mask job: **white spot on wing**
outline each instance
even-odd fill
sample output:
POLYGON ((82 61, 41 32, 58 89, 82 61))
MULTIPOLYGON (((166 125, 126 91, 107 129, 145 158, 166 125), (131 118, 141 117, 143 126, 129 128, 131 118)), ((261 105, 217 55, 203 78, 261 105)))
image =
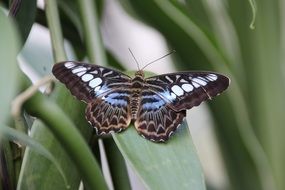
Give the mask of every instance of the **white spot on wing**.
POLYGON ((165 77, 168 81, 172 83, 173 81, 169 76, 165 76, 165 77))
POLYGON ((188 83, 189 82, 184 79, 181 79, 180 82, 188 83))
POLYGON ((168 136, 169 137, 175 132, 171 131, 168 136))
POLYGON ((171 96, 174 100, 176 97, 176 95, 172 92, 171 91, 171 96))
POLYGON ((102 83, 102 79, 97 77, 98 78, 93 79, 89 82, 89 86, 92 88, 94 88, 102 83))
POLYGON ((113 73, 113 71, 110 71, 108 72, 103 75, 104 77, 113 73))
POLYGON ((87 69, 85 67, 79 66, 81 67, 78 67, 72 70, 72 74, 73 72, 74 74, 82 71, 86 71, 87 69))
POLYGON ((86 71, 82 71, 75 74, 80 77, 84 74, 86 73, 86 71))
POLYGON ((194 78, 191 80, 197 83, 202 86, 203 86, 207 85, 207 81, 206 83, 205 81, 198 78, 194 78))
POLYGON ((97 86, 94 90, 96 92, 100 90, 101 86, 97 86))
POLYGON ((96 70, 89 72, 93 74, 98 74, 98 71, 96 70))
POLYGON ((188 84, 183 84, 182 87, 183 90, 187 92, 189 92, 193 90, 194 89, 192 85, 188 84))
POLYGON ((64 64, 65 67, 69 69, 74 67, 76 65, 72 62, 68 62, 64 64))
POLYGON ((201 86, 196 82, 195 81, 193 82, 192 83, 195 88, 199 88, 201 86))
POLYGON ((92 78, 93 80, 93 75, 89 74, 85 74, 80 78, 85 82, 90 81, 92 78))
POLYGON ((175 86, 171 87, 171 89, 176 95, 180 96, 184 94, 184 91, 177 85, 173 85, 175 86))
POLYGON ((209 79, 210 81, 214 81, 217 80, 218 76, 217 78, 217 75, 213 74, 210 74, 206 76, 208 80, 209 79))

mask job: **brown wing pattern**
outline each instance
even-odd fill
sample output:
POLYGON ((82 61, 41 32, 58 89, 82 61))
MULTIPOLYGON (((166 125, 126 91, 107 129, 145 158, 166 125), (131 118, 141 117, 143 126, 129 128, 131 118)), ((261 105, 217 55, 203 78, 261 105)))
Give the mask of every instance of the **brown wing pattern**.
POLYGON ((166 101, 168 102, 170 107, 174 110, 179 111, 189 109, 193 107, 201 104, 202 102, 218 95, 226 89, 228 88, 230 82, 229 78, 223 75, 217 73, 209 72, 180 72, 176 73, 155 76, 146 79, 146 81, 149 86, 149 90, 156 92, 166 101))
POLYGON ((86 117, 89 123, 95 128, 98 135, 107 134, 113 131, 115 132, 119 132, 126 128, 130 122, 130 113, 128 103, 129 105, 130 84, 131 78, 123 73, 107 68, 90 64, 70 61, 58 63, 54 66, 52 71, 56 78, 66 85, 67 87, 75 97, 87 103, 86 113, 86 117))
POLYGON ((155 142, 163 142, 167 140, 172 135, 182 122, 187 112, 184 110, 177 112, 168 107, 166 102, 160 97, 155 93, 148 91, 146 88, 142 93, 140 104, 140 108, 137 115, 137 119, 135 122, 135 126, 139 134, 148 139, 155 142))
POLYGON ((130 100, 129 99, 129 91, 125 90, 118 91, 112 92, 103 96, 102 99, 97 99, 89 103, 88 104, 86 110, 86 118, 90 124, 94 127, 98 135, 107 134, 111 132, 120 132, 128 127, 131 121, 131 117, 129 105, 130 100))
POLYGON ((52 71, 55 77, 59 80, 66 85, 66 86, 74 96, 78 99, 83 101, 87 103, 91 101, 102 94, 106 93, 117 88, 120 88, 124 86, 129 86, 131 78, 128 76, 120 72, 107 68, 100 66, 78 62, 70 61, 65 62, 58 63, 53 66, 52 71))

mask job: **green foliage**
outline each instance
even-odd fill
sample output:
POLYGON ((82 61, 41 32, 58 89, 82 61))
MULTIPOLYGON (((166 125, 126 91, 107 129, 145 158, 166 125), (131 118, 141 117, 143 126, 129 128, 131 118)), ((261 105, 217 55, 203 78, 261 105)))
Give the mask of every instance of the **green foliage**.
POLYGON ((8 116, 10 109, 10 104, 17 90, 17 71, 18 73, 16 62, 16 57, 19 45, 16 32, 15 27, 11 22, 11 20, 5 16, 3 12, 0 9, 0 24, 1 28, 0 33, 0 55, 1 59, 0 70, 0 83, 1 97, 2 101, 0 101, 1 112, 0 115, 0 123, 3 123, 8 116), (6 88, 7 81, 9 80, 10 88, 6 88))
POLYGON ((200 190, 205 189, 204 181, 199 161, 196 154, 186 122, 180 126, 180 127, 170 141, 165 144, 155 144, 140 137, 132 126, 125 133, 115 135, 114 139, 124 157, 131 165, 142 179, 148 189, 175 189, 177 186, 180 189, 193 189, 200 190))
MULTIPOLYGON (((212 101, 209 105, 215 124, 215 129, 230 182, 230 189, 264 189, 285 189, 285 177, 284 166, 285 153, 284 144, 285 102, 284 73, 285 51, 284 32, 284 4, 281 0, 273 1, 261 0, 256 3, 254 0, 230 1, 208 1, 147 0, 143 1, 121 0, 121 3, 129 15, 151 26, 160 32, 177 53, 175 66, 181 69, 214 70, 229 75, 232 82, 228 92, 212 101)), ((127 68, 103 47, 99 25, 105 1, 81 0, 83 1, 47 0, 45 11, 36 8, 36 1, 23 1, 15 18, 9 18, 3 13, 4 7, 0 10, 0 120, 1 162, 0 181, 0 188, 37 189, 78 189, 81 179, 87 189, 108 189, 100 167, 100 154, 98 150, 98 139, 92 137, 91 129, 84 119, 84 105, 73 98, 63 85, 56 84, 51 96, 36 93, 24 105, 20 121, 12 121, 10 112, 12 99, 31 84, 18 69, 16 58, 19 52, 36 72, 41 76, 49 74, 52 64, 67 59, 66 52, 63 43, 64 39, 68 40, 75 52, 72 56, 79 60, 86 58, 96 64, 111 65, 119 69, 127 68), (24 45, 34 22, 39 23, 48 29, 51 35, 52 51, 34 45, 25 48, 21 51, 20 47, 24 45), (31 127, 29 137, 18 132, 20 124, 22 128, 31 127), (28 148, 18 147, 8 139, 26 144, 28 148), (90 150, 86 142, 93 145, 90 150), (3 126, 11 126, 16 129, 10 129, 3 126), (13 157, 19 158, 17 163, 13 157), (64 175, 68 185, 63 180, 64 175)), ((148 189, 206 189, 201 167, 186 123, 184 123, 173 138, 167 144, 156 144, 145 140, 137 135, 133 126, 124 132, 102 140, 104 145, 113 185, 115 189, 131 189, 125 161, 129 164, 148 189)))

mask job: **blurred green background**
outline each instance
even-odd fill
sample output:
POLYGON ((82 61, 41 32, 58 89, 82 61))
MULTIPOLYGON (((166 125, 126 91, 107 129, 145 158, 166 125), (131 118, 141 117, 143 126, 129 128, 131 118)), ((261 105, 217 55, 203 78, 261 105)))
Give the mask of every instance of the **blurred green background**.
POLYGON ((121 0, 87 0, 69 1, 65 0, 27 1, 11 1, 1 0, 0 16, 0 135, 1 144, 0 155, 0 189, 74 189, 79 189, 81 179, 85 188, 90 189, 186 189, 281 190, 285 189, 285 140, 283 136, 285 132, 285 87, 284 83, 285 69, 285 36, 285 3, 281 0, 268 1, 238 0, 204 0, 200 1, 184 0, 147 0, 143 1, 121 0), (231 84, 227 92, 202 106, 202 110, 196 108, 188 114, 189 127, 199 154, 201 146, 196 144, 194 126, 199 126, 197 130, 206 130, 214 136, 212 141, 202 135, 205 140, 203 147, 214 155, 208 153, 206 158, 198 158, 186 122, 169 143, 157 145, 146 141, 137 135, 133 127, 121 134, 100 140, 92 135, 92 130, 84 119, 84 105, 73 98, 63 85, 56 83, 52 93, 43 95, 38 93, 25 103, 20 118, 15 121, 10 113, 12 100, 33 82, 49 74, 54 63, 65 60, 83 60, 97 64, 116 68, 123 71, 133 71, 137 68, 127 51, 130 46, 142 65, 159 57, 172 49, 177 50, 174 55, 150 66, 146 70, 159 74, 179 70, 210 70, 220 72, 231 78, 231 84), (208 171, 222 176, 222 183, 212 183, 214 175, 207 175, 208 171), (205 168, 206 163, 211 163, 214 168, 205 168), (217 143, 218 148, 213 149, 212 143, 217 143), (24 76, 23 71, 29 76, 30 81, 24 76), (221 163, 222 167, 214 167, 221 163), (22 72, 18 68, 20 63, 22 72))

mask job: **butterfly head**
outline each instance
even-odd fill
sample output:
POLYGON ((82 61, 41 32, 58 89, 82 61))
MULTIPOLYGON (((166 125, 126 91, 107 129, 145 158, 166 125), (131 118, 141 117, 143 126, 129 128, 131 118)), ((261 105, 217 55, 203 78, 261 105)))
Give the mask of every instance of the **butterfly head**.
POLYGON ((148 66, 157 61, 164 58, 165 57, 175 52, 175 50, 173 50, 167 54, 155 60, 148 63, 142 68, 139 67, 139 64, 134 55, 130 49, 129 47, 128 49, 129 51, 136 63, 137 64, 138 70, 135 74, 135 77, 138 77, 144 79, 144 74, 143 70, 148 66))
POLYGON ((135 74, 136 77, 144 78, 144 74, 143 70, 138 70, 135 74))

